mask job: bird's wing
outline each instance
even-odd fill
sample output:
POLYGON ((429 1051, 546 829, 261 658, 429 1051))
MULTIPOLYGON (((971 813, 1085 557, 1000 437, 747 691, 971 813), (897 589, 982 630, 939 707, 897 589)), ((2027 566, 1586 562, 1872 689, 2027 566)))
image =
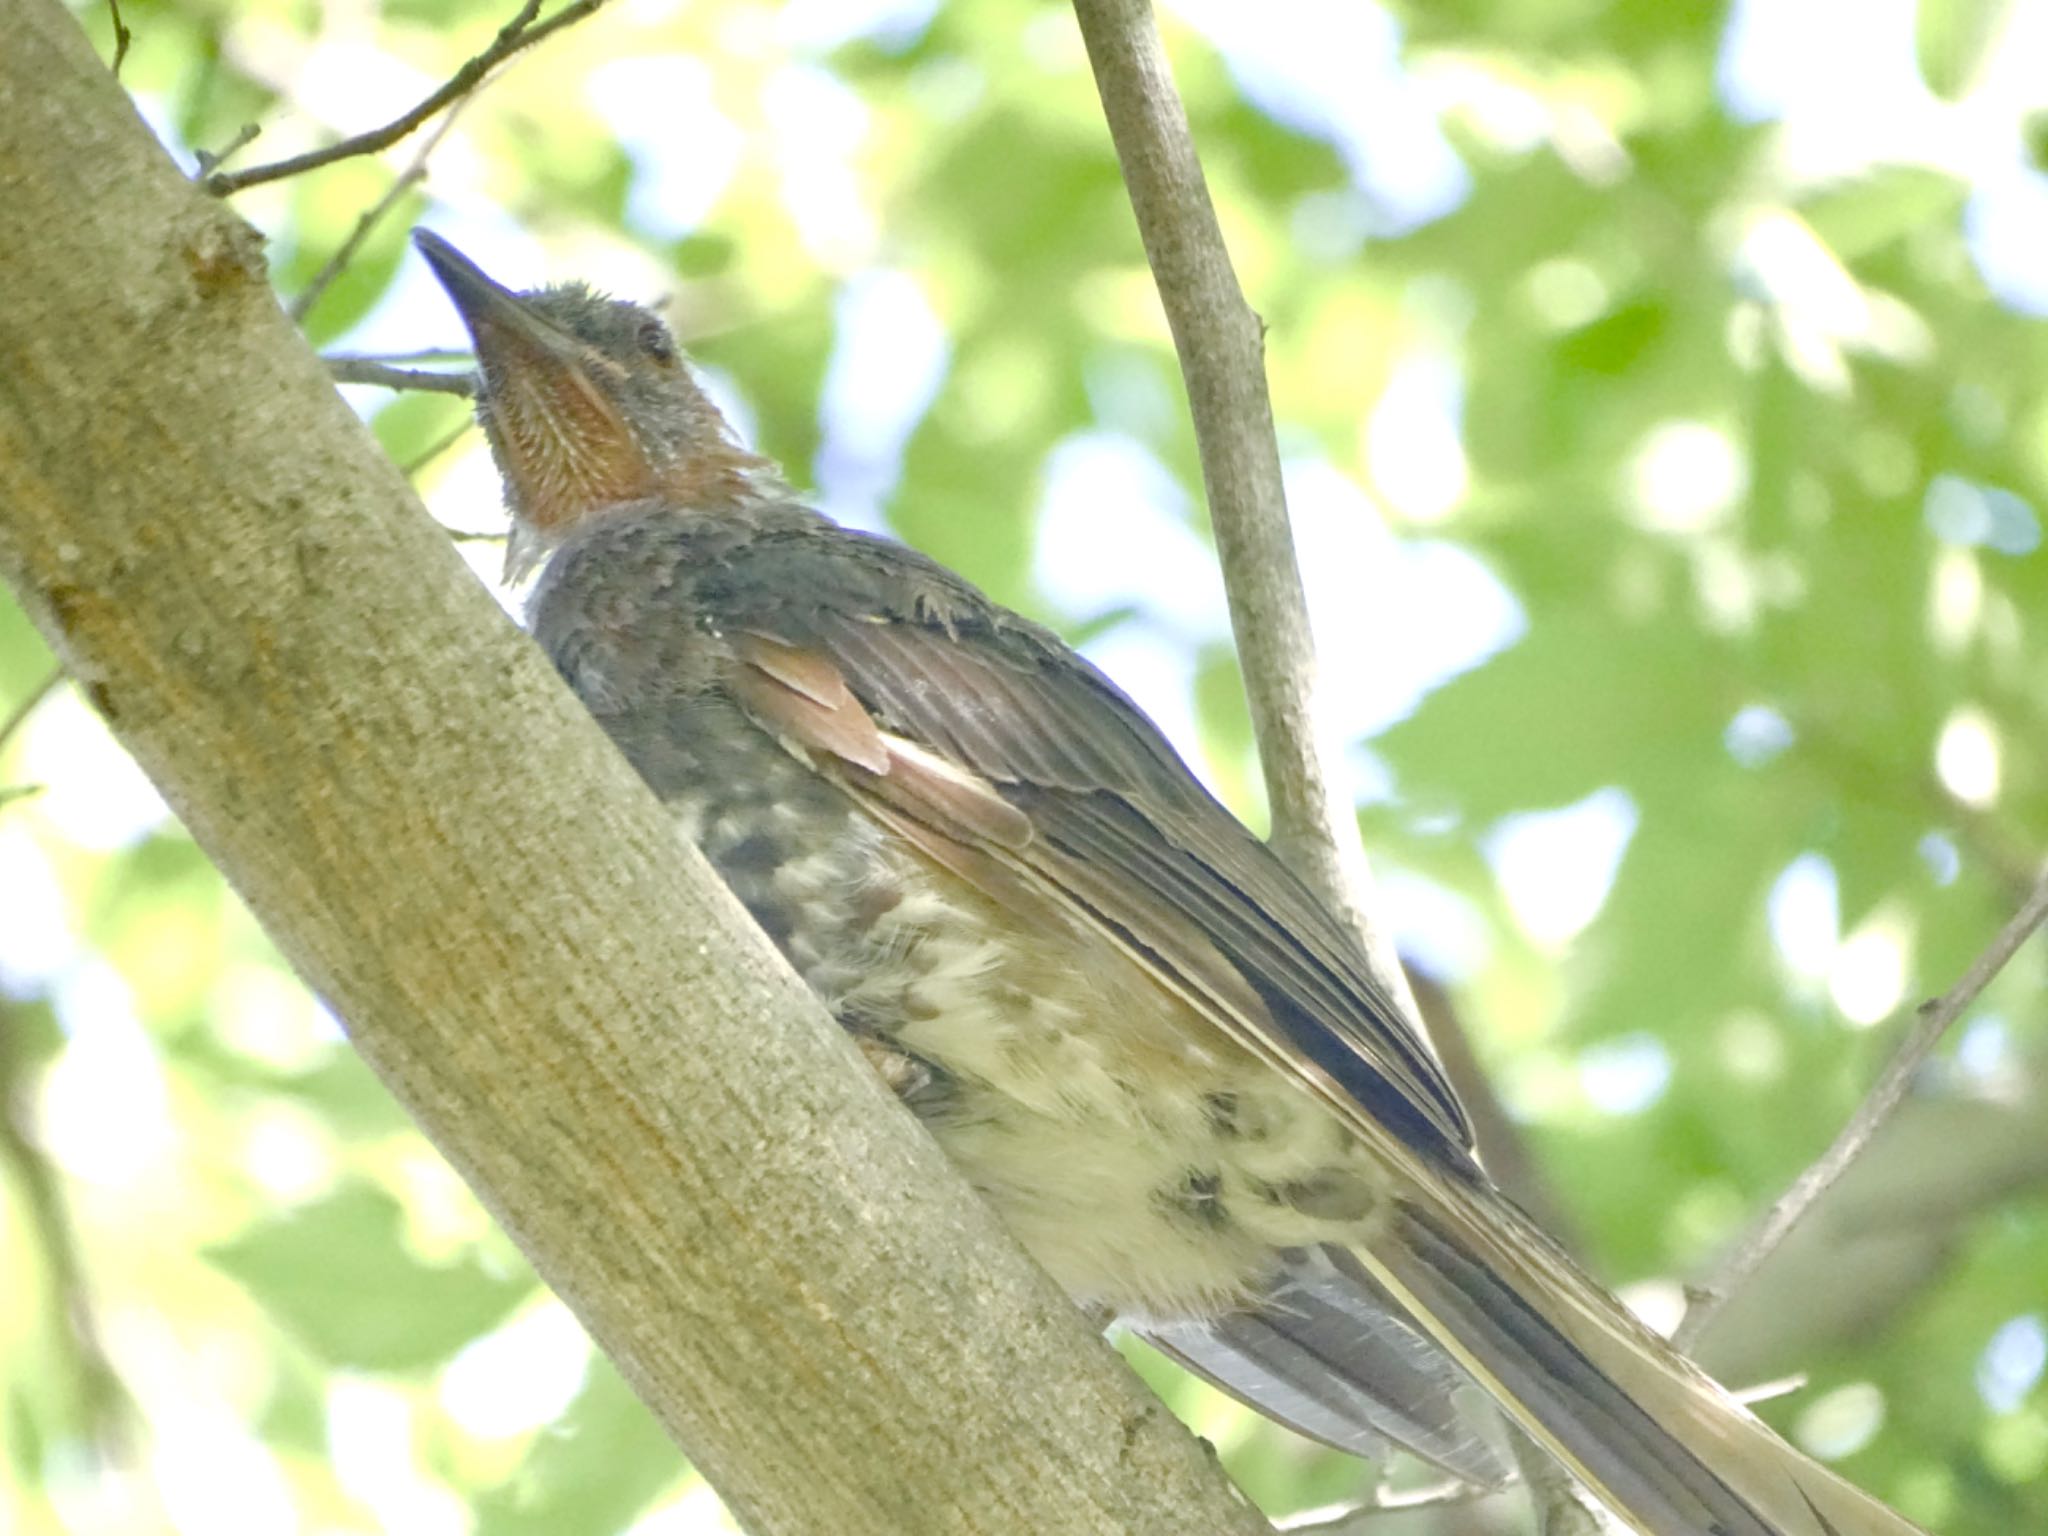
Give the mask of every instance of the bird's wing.
POLYGON ((1086 916, 1241 1043, 1350 1117, 1386 1126, 1445 1166, 1471 1171, 1471 1127, 1435 1057, 1371 979, 1355 939, 1267 849, 1202 789, 1154 726, 1106 678, 1047 634, 999 611, 914 553, 854 535, 814 536, 781 547, 768 540, 762 581, 729 566, 723 581, 697 590, 741 658, 732 691, 762 724, 807 753, 968 878, 996 866, 1086 916))
MULTIPOLYGON (((771 539, 729 560, 694 592, 739 661, 727 686, 756 720, 838 780, 930 858, 1009 907, 1051 899, 1099 927, 1236 1039, 1325 1095, 1398 1125, 1436 1156, 1469 1170, 1469 1128, 1432 1055, 1385 1004, 1349 937, 1251 835, 1202 790, 1152 725, 1107 681, 1050 637, 994 612, 910 552, 832 536, 831 559, 814 559, 815 532, 784 549, 771 539), (878 560, 899 580, 874 580, 878 560), (748 554, 769 568, 747 572, 748 554)), ((1381 1455, 1390 1440, 1474 1484, 1498 1485, 1508 1468, 1480 1430, 1488 1418, 1448 1356, 1401 1319, 1385 1292, 1342 1256, 1292 1256, 1267 1296, 1222 1319, 1140 1323, 1138 1332, 1228 1392, 1303 1433, 1360 1454, 1381 1455)))
POLYGON ((1389 1180, 1353 1251, 1376 1285, 1547 1448, 1645 1536, 1906 1536, 1918 1529, 1790 1447, 1642 1326, 1499 1195, 1477 1169, 1469 1126, 1434 1056, 1368 976, 1354 939, 1270 853, 1197 785, 1157 731, 1114 687, 1050 636, 1004 613, 921 556, 851 534, 759 541, 694 594, 737 650, 733 690, 754 716, 939 857, 1002 896, 1001 881, 1020 880, 1099 928, 1213 1024, 1337 1111, 1375 1155, 1389 1180))

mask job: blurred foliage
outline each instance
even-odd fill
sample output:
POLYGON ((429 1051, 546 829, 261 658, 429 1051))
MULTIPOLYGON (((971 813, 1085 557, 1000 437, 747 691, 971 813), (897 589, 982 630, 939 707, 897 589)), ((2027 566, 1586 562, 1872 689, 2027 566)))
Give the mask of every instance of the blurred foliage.
MULTIPOLYGON (((1169 40, 1240 272, 1266 323, 1274 399, 1290 461, 1341 475, 1390 551, 1458 550, 1507 595, 1514 634, 1360 746, 1377 789, 1360 820, 1419 952, 1443 970, 1475 1049, 1592 1264, 1654 1305, 1694 1274, 1829 1140, 1877 1069, 1912 1001, 1948 985, 2008 914, 2048 840, 2048 553, 2048 325, 1988 279, 1981 188, 1955 158, 1829 159, 1731 100, 1728 39, 1768 5, 1400 2, 1381 13, 1276 3, 1266 38, 1211 4, 1169 16, 1169 40), (1354 71, 1358 96, 1408 101, 1364 160, 1271 57, 1293 35, 1301 79, 1354 71), (1426 208, 1387 190, 1389 170, 1439 156, 1441 198, 1426 208), (1435 440, 1412 429, 1417 364, 1446 377, 1435 440), (1367 68, 1383 22, 1401 29, 1400 73, 1367 68)), ((0 1150, 0 1532, 719 1530, 709 1496, 388 1099, 76 697, 60 691, 0 751, 0 787, 44 786, 0 805, 0 1150)), ((922 7, 631 0, 548 42, 489 86, 307 322, 316 345, 436 345, 455 335, 403 243, 408 220, 496 234, 530 269, 655 294, 788 468, 1077 638, 1169 651, 1213 783, 1258 817, 1249 732, 1228 647, 1145 570, 1108 598, 1086 554, 1050 536, 1061 452, 1113 440, 1180 488, 1146 537, 1201 539, 1199 482, 1174 367, 1070 16, 1032 0, 922 7), (863 282, 906 274, 944 336, 930 391, 882 431, 833 390, 863 282), (701 194, 662 192, 693 166, 701 194)), ((1754 1297, 1798 1342, 1755 1364, 1810 1380, 1766 1413, 1946 1536, 2048 1528, 2048 1220, 2040 1075, 2048 1042, 2037 944, 1967 1019, 1917 1099, 1986 1109, 1908 1173, 1977 1169, 1932 1206, 1871 1203, 1816 1223, 1824 1286, 1754 1297)), ((129 0, 125 82, 184 163, 262 122, 241 162, 288 153, 395 113, 489 40, 512 0, 129 0)), ((1985 93, 2011 77, 2008 0, 1920 0, 1896 110, 1976 112, 2020 177, 2038 175, 2041 102, 1999 118, 1985 93)), ((310 279, 413 153, 409 145, 243 195, 287 296, 310 279)), ((1276 1510, 1344 1497, 1371 1473, 1257 1423, 1147 1356, 1140 1366, 1276 1510)), ((364 413, 452 527, 490 528, 489 470, 458 401, 361 392, 364 413)), ((0 720, 53 664, 19 613, 0 597, 0 720)), ((1120 564, 1149 565, 1110 498, 1082 510, 1120 564)), ((1398 605, 1398 580, 1312 569, 1318 588, 1398 605)), ((1473 614, 1409 602, 1406 622, 1456 637, 1473 614)), ((1382 655, 1329 655, 1330 672, 1406 664, 1396 636, 1382 655)), ((1383 1520, 1395 1535, 1453 1528, 1428 1512, 1383 1520)), ((81 20, 111 54, 106 13, 81 5, 81 20)))

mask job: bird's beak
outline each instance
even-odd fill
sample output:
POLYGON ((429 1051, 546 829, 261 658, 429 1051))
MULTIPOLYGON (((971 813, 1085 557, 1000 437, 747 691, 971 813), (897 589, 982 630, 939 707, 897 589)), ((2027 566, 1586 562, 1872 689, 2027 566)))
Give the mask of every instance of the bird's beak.
POLYGON ((413 240, 458 310, 475 343, 480 367, 488 375, 496 366, 520 372, 536 368, 544 378, 567 370, 582 371, 582 348, 577 341, 536 313, 524 297, 496 282, 446 240, 424 229, 414 231, 413 240))
POLYGON ((461 315, 475 345, 482 392, 483 419, 507 482, 516 519, 507 570, 530 564, 532 550, 546 546, 592 509, 646 494, 651 487, 650 465, 606 378, 607 364, 586 344, 542 314, 528 297, 497 283, 445 239, 419 229, 413 239, 461 315))

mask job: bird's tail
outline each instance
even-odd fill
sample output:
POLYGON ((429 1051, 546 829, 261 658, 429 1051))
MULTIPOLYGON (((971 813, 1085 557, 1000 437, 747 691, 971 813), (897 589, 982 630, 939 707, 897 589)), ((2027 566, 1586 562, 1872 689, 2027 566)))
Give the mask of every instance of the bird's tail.
POLYGON ((1391 1200, 1373 1239, 1357 1256, 1421 1327, 1500 1401, 1522 1426, 1642 1536, 1925 1536, 1912 1524, 1797 1451, 1612 1300, 1505 1198, 1483 1184, 1435 1180, 1391 1200))

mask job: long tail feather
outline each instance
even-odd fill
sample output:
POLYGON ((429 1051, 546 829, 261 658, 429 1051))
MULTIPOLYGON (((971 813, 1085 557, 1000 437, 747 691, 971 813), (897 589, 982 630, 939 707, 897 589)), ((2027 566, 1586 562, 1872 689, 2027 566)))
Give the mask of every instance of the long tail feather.
POLYGON ((1797 1451, 1619 1306, 1507 1200, 1484 1185, 1446 1179, 1393 1200, 1358 1257, 1429 1335, 1494 1395, 1515 1419, 1632 1527, 1648 1536, 1925 1536, 1917 1527, 1797 1451))
POLYGON ((1140 1335, 1217 1387, 1298 1432, 1352 1454, 1379 1461, 1395 1445, 1466 1481, 1486 1488, 1503 1485, 1510 1475, 1495 1413, 1464 1372, 1402 1315, 1399 1307, 1344 1249, 1315 1248, 1290 1252, 1280 1274, 1255 1306, 1205 1321, 1139 1322, 1140 1335))

